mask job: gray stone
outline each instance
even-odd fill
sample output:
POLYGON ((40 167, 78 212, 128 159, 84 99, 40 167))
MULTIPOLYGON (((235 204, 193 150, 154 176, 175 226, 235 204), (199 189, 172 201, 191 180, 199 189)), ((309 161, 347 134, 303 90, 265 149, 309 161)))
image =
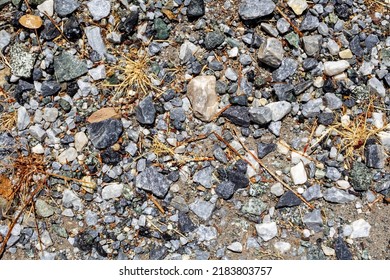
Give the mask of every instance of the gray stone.
POLYGON ((149 95, 143 99, 138 105, 135 109, 136 118, 139 123, 149 125, 153 124, 155 120, 156 116, 156 110, 154 105, 153 100, 151 95, 149 95))
POLYGON ((197 76, 191 80, 187 87, 187 96, 191 103, 192 109, 195 117, 207 122, 210 122, 218 111, 218 96, 216 92, 216 80, 215 76, 197 76))
POLYGON ((190 0, 189 4, 187 8, 187 16, 190 18, 195 18, 203 16, 205 13, 205 7, 204 0, 190 0))
POLYGON ((5 30, 0 30, 0 51, 3 51, 4 48, 9 45, 9 44, 11 40, 11 34, 9 33, 5 30))
POLYGON ((336 110, 341 108, 343 104, 341 99, 337 97, 334 93, 326 93, 324 96, 325 106, 330 109, 332 110, 336 110))
POLYGON ((200 225, 196 231, 196 233, 198 236, 198 241, 200 242, 205 241, 209 241, 217 238, 218 233, 215 227, 206 227, 204 224, 200 225))
POLYGON ((277 227, 276 222, 271 222, 267 223, 257 224, 255 226, 258 236, 262 238, 264 241, 268 241, 272 239, 277 236, 278 231, 277 227))
POLYGON ((190 210, 196 215, 203 220, 206 221, 210 220, 210 219, 215 208, 215 204, 214 204, 210 202, 199 199, 196 199, 195 202, 194 202, 189 205, 190 210))
POLYGON ((332 39, 328 39, 327 46, 328 49, 331 55, 335 56, 339 54, 340 48, 338 44, 333 40, 332 39))
POLYGON ((350 43, 349 47, 353 54, 357 56, 358 57, 362 57, 364 53, 364 49, 362 48, 360 44, 360 40, 359 35, 356 35, 350 42, 350 43))
POLYGON ((274 243, 274 247, 279 253, 284 254, 290 250, 291 248, 291 244, 287 242, 279 241, 274 243))
POLYGON ((222 116, 227 118, 228 119, 233 123, 239 126, 245 127, 249 127, 250 123, 250 119, 249 110, 247 107, 239 106, 232 106, 225 110, 222 114, 222 116))
POLYGON ((43 141, 46 135, 46 131, 39 125, 34 125, 29 128, 29 132, 32 137, 39 141, 43 141))
POLYGON ((165 197, 169 189, 170 185, 170 183, 163 174, 160 173, 156 168, 152 166, 145 169, 144 171, 137 175, 136 180, 136 187, 144 190, 152 192, 155 196, 161 198, 165 197))
POLYGON ((270 108, 266 107, 251 107, 249 110, 250 117, 251 121, 257 124, 262 125, 268 124, 272 119, 272 112, 270 108))
POLYGON ((367 166, 360 162, 355 161, 353 164, 352 168, 349 175, 349 180, 351 184, 355 191, 367 191, 370 187, 372 180, 372 175, 369 169, 367 166))
POLYGON ((269 0, 242 0, 240 5, 239 6, 239 13, 240 17, 244 20, 252 20, 257 19, 261 17, 266 16, 272 13, 276 7, 273 1, 269 0))
POLYGON ((320 185, 316 184, 307 189, 302 195, 307 201, 311 201, 323 197, 323 194, 322 194, 320 185))
POLYGON ((111 7, 110 0, 92 0, 87 3, 87 6, 92 16, 94 21, 98 21, 106 17, 110 14, 111 7))
POLYGON ((187 233, 192 232, 197 228, 194 224, 190 218, 187 214, 183 212, 179 212, 178 217, 178 225, 181 232, 187 233))
POLYGON ((278 30, 271 24, 267 23, 261 23, 261 28, 269 35, 275 37, 277 37, 279 33, 278 34, 278 30))
POLYGON ((225 38, 225 37, 221 32, 215 31, 211 32, 209 32, 205 37, 204 41, 205 47, 208 50, 212 50, 216 48, 221 45, 224 42, 225 38))
POLYGON ((10 63, 12 71, 12 73, 16 76, 27 78, 30 78, 34 67, 35 62, 37 58, 37 54, 33 54, 28 52, 26 48, 21 44, 16 44, 11 47, 10 52, 10 63))
POLYGON ((65 150, 57 157, 57 161, 61 163, 62 164, 66 164, 70 163, 76 159, 77 157, 77 152, 75 148, 71 147, 69 147, 69 148, 65 150))
POLYGON ((301 31, 312 31, 316 29, 319 25, 319 19, 315 16, 314 16, 309 13, 307 13, 305 17, 301 23, 300 28, 301 31))
POLYGON ((275 135, 275 136, 279 137, 280 135, 281 127, 282 123, 281 121, 277 121, 275 122, 271 122, 268 127, 269 131, 275 135))
POLYGON ((36 214, 41 217, 46 218, 52 216, 54 213, 54 208, 41 199, 37 199, 37 200, 35 203, 36 214))
POLYGON ((354 239, 355 238, 360 238, 369 237, 369 236, 371 225, 363 219, 360 219, 355 221, 351 224, 352 228, 352 232, 350 236, 350 238, 354 239))
POLYGON ((278 197, 282 196, 284 193, 284 189, 282 184, 278 182, 271 186, 270 190, 272 194, 273 194, 278 197))
POLYGON ((68 15, 75 11, 80 5, 78 1, 76 0, 55 0, 54 3, 54 8, 56 13, 61 17, 67 16, 68 15))
POLYGON ((302 66, 305 71, 309 71, 312 70, 317 67, 318 63, 318 61, 314 58, 308 58, 303 61, 302 66))
POLYGON ((26 109, 26 108, 22 106, 23 107, 18 108, 17 115, 17 121, 16 125, 18 130, 20 130, 20 131, 25 129, 29 126, 30 122, 30 118, 29 114, 26 109))
POLYGON ((276 122, 282 119, 288 114, 290 113, 292 108, 291 103, 290 103, 286 101, 279 101, 277 102, 273 102, 266 105, 265 107, 269 108, 272 112, 272 121, 276 122))
POLYGON ((99 149, 104 149, 109 147, 116 143, 121 135, 123 130, 123 126, 121 121, 116 119, 108 119, 103 121, 89 124, 87 128, 89 138, 94 146, 99 149))
POLYGON ((95 50, 99 55, 103 56, 105 55, 107 50, 102 37, 101 35, 101 31, 100 27, 94 26, 89 26, 85 28, 85 33, 87 37, 88 41, 88 43, 94 51, 95 50))
POLYGON ((318 99, 311 100, 306 103, 303 105, 302 106, 302 114, 307 118, 317 117, 321 110, 320 108, 323 104, 321 103, 323 102, 321 98, 316 98, 318 99))
POLYGON ((292 76, 296 71, 298 66, 298 62, 296 60, 289 58, 284 58, 279 68, 272 73, 273 80, 279 82, 285 81, 288 77, 292 76))
POLYGON ((236 189, 235 186, 235 184, 229 181, 225 181, 221 183, 220 183, 215 190, 217 195, 218 195, 224 199, 226 200, 230 199, 233 195, 236 189))
POLYGON ((106 186, 102 189, 102 198, 106 200, 107 200, 120 197, 122 194, 124 186, 121 184, 114 183, 106 186))
POLYGON ((281 17, 282 18, 278 19, 278 22, 277 20, 276 26, 279 32, 283 34, 289 31, 290 27, 290 26, 289 22, 285 19, 281 17))
POLYGON ((72 190, 66 189, 63 192, 62 203, 64 207, 69 208, 73 206, 73 208, 80 210, 83 208, 83 205, 81 200, 72 190))
POLYGON ((216 146, 213 152, 213 154, 216 160, 220 161, 222 163, 226 163, 228 162, 226 154, 220 146, 216 146))
POLYGON ((122 39, 122 37, 120 33, 113 31, 115 32, 109 32, 111 33, 107 34, 106 39, 110 42, 114 44, 117 44, 121 43, 122 39))
POLYGON ((302 38, 304 46, 304 49, 307 55, 310 56, 314 56, 318 54, 320 50, 322 42, 322 36, 320 35, 313 35, 311 36, 305 36, 302 38))
POLYGON ((106 78, 106 74, 105 67, 104 65, 100 65, 95 68, 93 68, 88 71, 89 75, 93 78, 93 80, 97 81, 98 80, 102 80, 106 78))
POLYGON ((379 95, 381 97, 385 97, 386 95, 386 90, 382 82, 380 81, 375 77, 369 79, 367 85, 372 93, 379 95))
POLYGON ((239 242, 235 241, 237 242, 234 242, 227 247, 227 249, 233 252, 237 253, 241 253, 243 250, 243 245, 239 242))
POLYGON ((316 209, 311 212, 307 213, 303 218, 302 220, 305 225, 310 229, 316 231, 314 232, 318 232, 322 231, 323 227, 323 222, 321 212, 321 210, 317 209, 316 209))
POLYGON ((252 59, 250 55, 246 54, 242 54, 239 59, 240 63, 244 66, 247 66, 251 64, 252 63, 252 59))
POLYGON ((202 169, 201 170, 196 172, 193 177, 193 181, 196 183, 198 183, 203 186, 207 188, 211 188, 212 186, 212 174, 214 170, 214 168, 210 166, 202 169))
POLYGON ((275 207, 276 209, 288 207, 292 207, 299 206, 302 202, 302 200, 291 191, 288 191, 282 195, 279 200, 276 206, 275 207))
POLYGON ((88 69, 84 61, 82 61, 77 58, 72 54, 67 52, 62 52, 61 55, 54 57, 54 69, 56 77, 59 82, 70 81, 87 73, 88 69))
POLYGON ((92 210, 87 210, 85 214, 85 221, 88 226, 95 226, 98 222, 98 215, 97 213, 90 211, 92 210))
POLYGON ((282 45, 280 41, 278 39, 272 38, 267 38, 261 45, 258 52, 258 59, 262 62, 272 67, 277 68, 282 62, 284 54, 284 50, 282 45))
MULTIPOLYGON (((320 34, 324 36, 328 36, 329 34, 329 29, 328 25, 324 22, 320 22, 320 23, 317 29, 319 33, 320 34)), ((342 22, 341 20, 340 22, 342 22)))
POLYGON ((50 81, 43 81, 42 83, 41 90, 42 94, 44 97, 48 96, 52 96, 56 94, 61 90, 61 86, 57 81, 53 80, 48 80, 50 81))
POLYGON ((276 150, 277 146, 275 143, 258 143, 258 156, 261 160, 263 158, 270 153, 276 150))
POLYGON ((386 159, 386 154, 383 146, 381 145, 369 145, 365 147, 365 156, 366 166, 378 169, 384 168, 386 159))
POLYGON ((261 200, 256 198, 249 198, 249 200, 242 206, 241 211, 243 214, 247 214, 251 215, 258 216, 267 209, 267 205, 261 200))
POLYGON ((53 107, 54 108, 44 108, 44 110, 43 119, 48 122, 53 122, 58 118, 59 112, 57 108, 53 107))
POLYGON ((237 81, 238 77, 238 76, 235 70, 230 67, 228 67, 225 72, 225 77, 230 80, 233 81, 237 81))
POLYGON ((325 191, 323 196, 326 201, 336 203, 346 203, 353 202, 356 198, 355 196, 344 191, 336 188, 335 187, 331 187, 331 188, 325 190, 325 191))
POLYGON ((337 168, 333 167, 327 167, 326 171, 326 175, 325 176, 329 179, 333 181, 336 181, 340 179, 342 175, 338 170, 337 168))
POLYGON ((336 258, 339 260, 352 260, 352 255, 348 247, 341 236, 339 236, 336 240, 334 250, 335 248, 336 258))

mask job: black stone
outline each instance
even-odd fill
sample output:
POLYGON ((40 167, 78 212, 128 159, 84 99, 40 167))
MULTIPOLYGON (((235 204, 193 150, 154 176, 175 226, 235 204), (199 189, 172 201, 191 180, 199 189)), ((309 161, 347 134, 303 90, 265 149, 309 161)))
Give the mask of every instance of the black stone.
POLYGON ((139 16, 137 11, 132 11, 126 18, 124 21, 119 24, 119 28, 118 28, 120 32, 123 32, 128 35, 132 35, 135 31, 137 24, 138 24, 139 16))
POLYGON ((83 251, 91 251, 94 246, 95 242, 95 237, 89 234, 89 232, 83 232, 81 233, 75 237, 75 247, 76 247, 83 251))
POLYGON ((103 247, 99 242, 95 242, 95 247, 96 251, 99 255, 103 257, 107 257, 107 254, 103 247))
POLYGON ((82 37, 83 33, 79 23, 76 17, 75 16, 71 16, 65 23, 63 32, 67 39, 73 41, 80 39, 82 37))
POLYGON ((67 144, 74 143, 74 139, 75 140, 73 135, 67 135, 69 134, 65 135, 62 139, 61 137, 60 143, 63 144, 67 144))
POLYGON ((179 181, 178 180, 180 177, 180 172, 178 171, 174 171, 170 172, 167 176, 167 179, 173 182, 179 181))
POLYGON ((116 143, 121 135, 123 130, 123 126, 121 121, 116 119, 108 119, 103 121, 95 123, 89 124, 87 127, 89 138, 94 146, 99 149, 104 149, 116 143))
POLYGON ((228 119, 233 123, 239 126, 245 127, 249 127, 250 123, 250 121, 249 108, 240 106, 232 106, 223 112, 222 116, 227 118, 228 119))
POLYGON ((178 226, 180 231, 184 233, 187 233, 192 232, 197 228, 190 218, 187 214, 183 212, 179 212, 178 217, 178 226))
POLYGON ((17 150, 16 143, 15 139, 14 139, 10 133, 6 132, 2 132, 1 134, 0 132, 0 159, 4 159, 7 156, 13 153, 17 150))
POLYGON ((359 35, 356 35, 350 42, 350 46, 349 46, 352 53, 358 57, 362 57, 364 53, 364 49, 362 48, 360 44, 360 40, 359 35))
POLYGON ((258 146, 258 154, 259 158, 263 158, 270 153, 276 150, 277 146, 275 143, 259 143, 258 146))
POLYGON ((276 206, 274 207, 277 209, 286 207, 290 207, 299 206, 301 203, 302 202, 300 198, 295 195, 292 191, 287 191, 279 200, 276 206))
POLYGON ((216 48, 221 45, 224 41, 225 40, 225 36, 221 33, 217 31, 212 31, 214 32, 209 32, 205 37, 204 41, 205 47, 208 50, 212 50, 216 48))
POLYGON ((204 0, 191 0, 187 8, 187 15, 189 19, 195 19, 200 17, 204 15, 205 13, 205 7, 204 0))
POLYGON ((233 169, 234 170, 229 170, 227 171, 227 175, 228 181, 229 181, 234 184, 235 188, 235 190, 242 188, 246 188, 249 184, 249 180, 246 175, 246 174, 239 171, 237 171, 233 169))
POLYGON ((304 81, 300 83, 299 83, 294 86, 294 93, 295 95, 299 95, 308 89, 313 83, 312 81, 304 81))
POLYGON ((329 78, 325 80, 323 87, 323 91, 327 93, 329 92, 330 93, 334 93, 336 89, 336 86, 332 80, 332 79, 329 78))
POLYGON ((160 260, 164 259, 167 255, 168 253, 168 249, 164 246, 156 246, 150 251, 149 255, 149 259, 152 260, 160 260))
POLYGON ((51 81, 45 81, 42 83, 41 90, 43 97, 52 96, 56 94, 61 90, 61 86, 58 82, 54 80, 49 80, 51 81))
POLYGON ((305 71, 309 71, 312 70, 317 67, 317 66, 319 62, 314 58, 307 58, 302 62, 302 66, 305 71))
POLYGON ((41 38, 47 41, 50 41, 61 35, 61 34, 54 24, 49 20, 45 20, 44 25, 44 27, 40 35, 41 35, 41 38))
POLYGON ((248 99, 246 95, 241 95, 239 96, 230 97, 229 99, 229 101, 232 105, 247 106, 248 104, 248 99))
POLYGON ((136 118, 139 123, 149 125, 154 123, 156 115, 156 111, 154 106, 152 97, 149 95, 143 99, 135 109, 136 118))
POLYGON ((221 197, 226 200, 230 199, 233 195, 236 189, 235 184, 229 181, 225 181, 221 183, 220 183, 215 190, 217 195, 221 197))
POLYGON ((336 240, 334 246, 336 247, 334 247, 336 255, 336 258, 339 260, 352 260, 352 255, 348 247, 341 236, 339 236, 336 240))
POLYGON ((115 151, 110 148, 109 148, 101 153, 101 158, 103 163, 111 165, 115 165, 119 163, 121 160, 122 159, 121 154, 117 151, 115 151))
POLYGON ((180 108, 173 108, 170 112, 170 118, 171 120, 175 120, 180 122, 184 122, 186 118, 185 112, 183 108, 179 107, 180 108))
POLYGON ((335 12, 338 17, 344 20, 350 19, 349 18, 352 12, 352 8, 345 4, 336 4, 335 7, 335 12))
POLYGON ((15 89, 14 94, 14 96, 16 100, 19 104, 24 105, 28 100, 28 96, 23 93, 30 91, 34 89, 34 85, 24 80, 19 80, 18 84, 15 89))
POLYGON ((77 82, 74 81, 72 82, 67 83, 67 94, 71 97, 73 97, 77 92, 79 88, 78 87, 77 82))
POLYGON ((331 125, 334 121, 335 117, 333 113, 329 112, 324 112, 326 113, 320 113, 318 116, 318 121, 320 124, 327 125, 331 125))

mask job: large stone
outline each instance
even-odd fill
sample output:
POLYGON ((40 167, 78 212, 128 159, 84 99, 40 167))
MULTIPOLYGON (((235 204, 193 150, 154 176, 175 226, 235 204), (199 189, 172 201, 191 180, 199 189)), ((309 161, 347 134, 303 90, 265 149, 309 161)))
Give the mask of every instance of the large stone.
POLYGON ((316 232, 320 232, 323 228, 323 222, 321 212, 319 209, 316 209, 311 212, 307 213, 303 218, 302 220, 305 225, 310 229, 315 231, 316 232))
POLYGON ((10 52, 10 64, 12 69, 12 73, 16 76, 27 78, 30 78, 37 56, 37 54, 29 53, 25 47, 21 44, 16 44, 11 47, 10 52))
POLYGON ((163 198, 165 197, 169 189, 170 185, 169 181, 168 181, 164 175, 159 172, 158 172, 157 168, 156 168, 152 166, 145 169, 144 171, 137 175, 136 180, 136 187, 153 193, 156 197, 163 198))
POLYGON ((276 68, 281 65, 283 58, 284 54, 284 50, 282 44, 278 39, 272 38, 267 38, 261 45, 258 52, 258 58, 261 62, 266 64, 272 67, 276 68))
POLYGON ((360 220, 355 221, 351 224, 352 228, 352 232, 350 236, 350 238, 357 238, 368 237, 369 235, 370 229, 371 227, 369 223, 362 219, 358 219, 360 220))
POLYGON ((1 51, 7 46, 8 46, 11 40, 11 34, 9 33, 5 30, 0 30, 0 51, 1 51))
POLYGON ((266 105, 267 108, 271 109, 272 113, 272 121, 276 122, 284 118, 287 114, 291 112, 292 107, 291 103, 290 103, 286 101, 280 101, 278 102, 273 102, 266 105))
POLYGON ((257 233, 264 241, 268 241, 277 236, 278 231, 277 227, 276 222, 271 222, 267 223, 257 224, 255 226, 257 233))
POLYGON ((81 76, 87 73, 88 69, 84 61, 82 61, 77 58, 72 54, 64 51, 61 55, 54 57, 54 69, 56 77, 59 82, 69 81, 81 76))
POLYGON ((299 16, 300 15, 308 8, 308 4, 307 4, 306 0, 289 0, 287 4, 293 10, 295 14, 299 16))
POLYGON ((243 20, 254 20, 264 16, 266 16, 272 13, 276 7, 273 1, 269 0, 243 0, 239 6, 239 14, 243 20))
POLYGON ((222 116, 227 118, 228 119, 233 123, 239 126, 245 127, 249 127, 250 123, 250 117, 249 110, 247 107, 239 106, 232 106, 223 112, 222 116))
POLYGON ((299 206, 302 202, 302 200, 291 191, 288 191, 282 195, 279 200, 276 206, 275 207, 276 209, 288 207, 292 207, 299 206))
POLYGON ((381 97, 385 97, 386 95, 386 90, 382 82, 380 81, 375 77, 369 79, 367 84, 369 88, 370 92, 374 93, 380 96, 381 97))
POLYGON ((211 188, 212 186, 212 174, 214 170, 214 168, 212 167, 206 167, 196 172, 193 177, 193 181, 196 183, 198 183, 203 186, 207 188, 211 188))
POLYGON ((88 134, 89 138, 94 146, 99 149, 104 149, 116 143, 121 135, 123 130, 123 126, 121 121, 116 119, 108 119, 103 121, 94 123, 88 125, 87 130, 88 128, 88 134))
POLYGON ((102 56, 106 53, 106 47, 104 43, 103 39, 101 35, 101 31, 100 27, 94 26, 89 26, 85 28, 85 33, 87 37, 88 41, 88 43, 91 47, 94 50, 102 56))
POLYGON ((23 107, 18 108, 17 115, 17 123, 16 125, 18 130, 23 130, 27 128, 30 123, 30 118, 29 114, 26 109, 26 108, 22 106, 23 107))
POLYGON ((350 67, 350 65, 348 61, 344 60, 340 60, 338 61, 326 61, 324 64, 324 73, 328 76, 334 76, 343 72, 350 67))
POLYGON ((188 85, 187 90, 187 96, 190 100, 194 115, 196 117, 203 121, 210 122, 215 114, 218 112, 218 96, 215 89, 216 85, 216 80, 215 76, 199 76, 192 79, 188 85))
POLYGON ((215 31, 211 32, 209 32, 205 37, 204 41, 205 47, 208 50, 212 50, 216 48, 221 45, 224 42, 225 38, 225 37, 221 32, 215 31))

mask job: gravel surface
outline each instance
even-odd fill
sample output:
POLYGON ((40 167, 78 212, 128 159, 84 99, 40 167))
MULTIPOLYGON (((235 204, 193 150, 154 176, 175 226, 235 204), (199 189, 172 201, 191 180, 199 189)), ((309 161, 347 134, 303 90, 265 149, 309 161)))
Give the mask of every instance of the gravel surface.
POLYGON ((135 260, 158 259, 287 259, 302 260, 325 259, 390 259, 390 238, 388 232, 390 220, 390 169, 388 163, 390 144, 389 112, 390 108, 390 0, 287 0, 133 0, 0 0, 0 243, 3 259, 128 259, 135 260))

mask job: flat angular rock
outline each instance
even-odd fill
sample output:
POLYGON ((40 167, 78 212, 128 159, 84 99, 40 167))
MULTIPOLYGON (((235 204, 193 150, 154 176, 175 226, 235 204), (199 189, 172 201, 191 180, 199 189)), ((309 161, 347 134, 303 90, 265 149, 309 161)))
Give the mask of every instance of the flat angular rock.
POLYGON ((382 82, 380 81, 375 77, 369 79, 367 84, 369 88, 370 92, 374 93, 380 96, 381 97, 385 97, 386 95, 386 90, 382 82))
POLYGON ((170 184, 169 182, 164 175, 159 172, 158 172, 157 168, 153 167, 149 167, 144 170, 144 171, 137 175, 136 180, 136 187, 144 190, 152 192, 156 197, 160 198, 164 198, 169 190, 170 184))
POLYGON ((211 32, 209 32, 205 37, 204 41, 205 47, 208 50, 212 50, 216 48, 221 45, 224 42, 225 38, 225 37, 221 32, 215 31, 211 32))
POLYGON ((249 110, 251 121, 257 124, 262 125, 268 124, 272 119, 272 112, 270 108, 266 107, 251 107, 249 110))
POLYGON ((17 115, 17 121, 16 125, 18 130, 20 131, 26 129, 30 123, 30 118, 29 114, 26 109, 26 108, 22 106, 23 107, 18 108, 17 115))
POLYGON ((123 130, 123 126, 121 121, 116 119, 108 119, 103 121, 89 124, 87 127, 88 132, 88 136, 94 146, 99 149, 104 149, 109 147, 116 143, 121 135, 123 130))
POLYGON ((323 197, 323 194, 322 194, 320 185, 316 184, 307 189, 302 195, 307 201, 311 201, 315 199, 319 199, 319 198, 323 197))
POLYGON ((366 165, 369 167, 375 168, 377 169, 384 168, 385 164, 386 156, 384 149, 382 145, 369 145, 365 147, 365 151, 366 165))
POLYGON ((236 189, 235 186, 235 184, 229 181, 224 181, 219 184, 215 190, 216 194, 226 200, 230 199, 233 195, 236 189))
POLYGON ((335 249, 336 257, 339 260, 352 260, 352 255, 348 247, 341 236, 340 236, 336 239, 334 249, 335 249))
POLYGON ((341 99, 334 94, 335 93, 329 93, 329 92, 324 95, 324 102, 327 107, 328 108, 332 110, 336 110, 341 108, 343 104, 341 99))
POLYGON ((196 233, 198 237, 198 241, 200 242, 205 241, 209 241, 217 238, 218 234, 218 233, 215 227, 209 226, 211 227, 207 227, 202 224, 196 229, 196 233))
POLYGON ((227 247, 227 249, 233 252, 237 253, 241 253, 243 251, 243 247, 241 243, 236 241, 237 242, 234 242, 227 247))
POLYGON ((156 116, 156 110, 151 95, 149 95, 143 99, 138 105, 135 109, 136 118, 139 123, 147 125, 150 125, 154 123, 156 116))
POLYGON ((309 13, 307 13, 305 17, 301 23, 300 28, 301 31, 312 31, 316 29, 319 25, 320 24, 319 19, 315 16, 314 16, 309 13))
POLYGON ((232 106, 225 110, 222 114, 222 116, 227 118, 228 119, 233 123, 239 126, 245 127, 249 127, 250 123, 250 117, 249 110, 247 107, 239 106, 232 106))
POLYGON ((303 163, 301 162, 299 162, 299 163, 291 168, 291 171, 290 169, 292 179, 295 185, 304 184, 307 180, 307 174, 303 163))
POLYGON ((269 0, 242 0, 240 5, 239 6, 239 13, 240 17, 244 20, 252 20, 257 19, 261 17, 266 16, 272 13, 276 7, 273 1, 269 0))
POLYGON ((277 227, 276 222, 270 222, 268 223, 256 224, 255 226, 258 236, 262 238, 264 241, 268 241, 277 236, 278 231, 277 227))
POLYGON ((281 196, 276 206, 274 207, 277 209, 287 207, 294 207, 300 205, 302 202, 302 200, 295 195, 292 191, 287 191, 286 193, 281 196))
POLYGON ((110 0, 92 0, 87 3, 87 6, 92 16, 94 21, 98 21, 106 17, 110 14, 111 7, 110 0))
POLYGON ((336 188, 335 187, 331 187, 333 188, 326 189, 323 196, 326 201, 336 203, 341 203, 339 204, 353 202, 356 198, 357 197, 344 191, 336 188))
POLYGON ((351 224, 352 228, 352 232, 350 236, 350 238, 357 238, 368 237, 370 232, 370 228, 371 228, 370 224, 363 219, 358 219, 360 220, 355 221, 351 224))
POLYGON ((322 231, 323 227, 323 222, 322 218, 321 211, 317 209, 316 209, 311 212, 307 213, 303 218, 302 220, 305 225, 310 229, 316 231, 314 232, 318 232, 322 231))
POLYGON ((205 221, 208 221, 211 217, 215 207, 215 204, 214 204, 210 202, 199 199, 197 199, 197 200, 189 205, 190 210, 196 215, 200 218, 205 221))
POLYGON ((270 153, 276 150, 277 146, 275 143, 259 143, 258 146, 258 156, 261 160, 263 158, 270 153))
POLYGON ((94 26, 89 26, 85 28, 85 33, 87 37, 88 41, 88 43, 91 47, 92 49, 96 51, 99 55, 104 56, 107 50, 102 37, 101 35, 101 31, 100 27, 94 26))
POLYGON ((258 58, 261 62, 266 64, 272 67, 276 68, 280 66, 282 62, 284 55, 284 50, 282 44, 278 39, 272 38, 267 38, 261 45, 258 52, 258 58))
POLYGON ((184 233, 188 233, 193 232, 197 228, 190 218, 187 214, 183 212, 179 212, 178 217, 178 226, 180 231, 184 233))
POLYGON ((193 177, 193 181, 196 183, 198 183, 203 186, 207 188, 211 188, 212 184, 212 174, 214 170, 214 168, 210 166, 202 169, 201 170, 196 172, 193 177))
POLYGON ((305 52, 308 56, 314 56, 319 53, 321 47, 322 41, 322 36, 320 35, 314 35, 310 36, 305 36, 302 38, 304 46, 305 52))
POLYGON ((80 5, 78 1, 76 0, 55 0, 54 3, 54 8, 56 13, 61 17, 67 16, 68 15, 75 11, 80 5))
POLYGON ((123 184, 119 184, 115 183, 114 184, 110 184, 106 186, 102 189, 102 198, 106 200, 107 200, 120 197, 122 195, 123 189, 123 184))
POLYGON ((77 58, 72 54, 67 52, 63 52, 58 56, 54 56, 54 69, 56 77, 59 82, 70 81, 83 75, 87 73, 88 71, 87 65, 82 61, 77 58))
POLYGON ((47 218, 53 215, 54 213, 54 208, 48 204, 43 200, 41 199, 37 199, 36 204, 35 202, 35 207, 37 215, 44 218, 47 218))
POLYGON ((11 34, 9 33, 5 30, 0 30, 0 51, 3 51, 4 48, 9 45, 9 44, 11 40, 11 34))
POLYGON ((216 92, 216 78, 213 76, 199 76, 192 79, 188 85, 187 90, 187 96, 191 103, 194 115, 196 117, 203 121, 210 122, 215 114, 218 112, 218 96, 216 92))
POLYGON ((204 0, 191 0, 187 8, 187 16, 190 18, 197 18, 203 16, 205 13, 205 7, 204 0))
POLYGON ((57 159, 61 164, 66 164, 70 163, 77 158, 77 152, 75 148, 71 147, 67 149, 60 154, 57 159))
POLYGON ((280 82, 284 81, 289 77, 293 75, 296 71, 298 66, 298 62, 296 60, 289 58, 284 58, 279 68, 272 73, 272 77, 274 81, 280 82))
POLYGON ((50 81, 46 81, 42 82, 41 90, 42 94, 44 97, 48 96, 52 96, 57 94, 61 89, 61 86, 57 81, 53 80, 48 80, 50 81))
POLYGON ((10 52, 10 64, 12 68, 12 73, 16 76, 27 78, 30 78, 32 73, 37 56, 37 54, 29 53, 26 49, 22 44, 16 44, 11 47, 10 52))
POLYGON ((344 60, 340 60, 338 61, 326 61, 324 64, 324 73, 328 76, 334 76, 343 72, 350 67, 350 65, 348 61, 344 60))
POLYGON ((276 122, 277 121, 282 120, 286 115, 290 113, 292 108, 291 103, 290 103, 286 101, 281 101, 277 102, 273 102, 266 105, 265 107, 268 107, 272 112, 272 121, 276 122))

